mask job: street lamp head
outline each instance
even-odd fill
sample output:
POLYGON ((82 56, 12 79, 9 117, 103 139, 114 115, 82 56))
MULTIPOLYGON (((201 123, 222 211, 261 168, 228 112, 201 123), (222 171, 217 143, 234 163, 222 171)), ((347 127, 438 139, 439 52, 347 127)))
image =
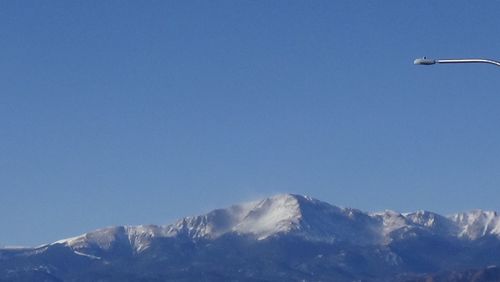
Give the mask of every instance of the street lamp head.
POLYGON ((481 63, 492 64, 500 67, 500 61, 497 61, 489 59, 474 58, 470 59, 471 58, 461 59, 430 59, 426 57, 422 57, 424 58, 419 58, 414 60, 414 64, 417 65, 424 65, 445 64, 454 64, 461 63, 459 64, 468 63, 481 63))
POLYGON ((414 64, 417 65, 431 65, 436 64, 436 61, 433 59, 429 59, 425 57, 421 58, 419 58, 414 60, 414 64))

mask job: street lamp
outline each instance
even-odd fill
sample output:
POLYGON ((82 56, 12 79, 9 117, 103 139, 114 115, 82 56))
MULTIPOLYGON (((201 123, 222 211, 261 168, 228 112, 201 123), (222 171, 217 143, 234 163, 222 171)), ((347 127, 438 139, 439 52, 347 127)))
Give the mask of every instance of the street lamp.
POLYGON ((419 58, 414 60, 414 64, 417 65, 424 65, 443 64, 464 63, 481 63, 492 64, 500 67, 500 62, 498 61, 487 59, 431 59, 424 57, 423 58, 419 58))

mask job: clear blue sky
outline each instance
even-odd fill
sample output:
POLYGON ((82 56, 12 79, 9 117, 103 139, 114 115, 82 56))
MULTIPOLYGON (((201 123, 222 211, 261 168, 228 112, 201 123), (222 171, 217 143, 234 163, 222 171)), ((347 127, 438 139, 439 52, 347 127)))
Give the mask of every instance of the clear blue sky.
POLYGON ((51 1, 0 1, 0 239, 0 245, 36 245, 79 234, 104 226, 124 224, 165 224, 184 216, 198 214, 217 207, 283 192, 306 194, 334 204, 370 211, 389 209, 403 211, 425 209, 446 214, 476 208, 500 210, 500 68, 487 65, 442 65, 430 67, 413 66, 412 59, 425 55, 435 57, 500 57, 500 1, 446 1, 51 1))

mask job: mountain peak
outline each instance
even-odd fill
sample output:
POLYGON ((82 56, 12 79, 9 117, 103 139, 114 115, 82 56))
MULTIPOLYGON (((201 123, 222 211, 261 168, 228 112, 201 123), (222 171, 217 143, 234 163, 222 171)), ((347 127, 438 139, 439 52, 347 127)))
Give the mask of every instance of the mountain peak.
POLYGON ((264 239, 272 235, 280 233, 289 232, 298 228, 302 218, 302 206, 317 201, 309 197, 292 194, 280 194, 262 200, 235 205, 225 209, 218 209, 201 216, 189 217, 183 219, 174 224, 167 227, 167 234, 173 236, 184 234, 190 237, 199 238, 216 238, 228 233, 234 233, 253 236, 259 239, 264 239))
POLYGON ((244 234, 254 234, 260 239, 264 239, 272 235, 277 233, 290 231, 298 226, 302 217, 302 213, 300 203, 302 196, 290 194, 283 194, 267 198, 259 202, 252 208, 248 212, 240 222, 234 226, 233 231, 244 234))

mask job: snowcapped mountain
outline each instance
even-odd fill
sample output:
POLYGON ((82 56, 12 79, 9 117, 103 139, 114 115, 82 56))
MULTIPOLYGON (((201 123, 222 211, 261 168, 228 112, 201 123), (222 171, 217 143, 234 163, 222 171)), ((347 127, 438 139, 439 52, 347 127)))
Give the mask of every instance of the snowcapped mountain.
POLYGON ((184 218, 170 225, 164 226, 150 225, 113 227, 98 230, 76 237, 58 241, 52 244, 64 244, 76 249, 95 247, 105 250, 109 249, 114 241, 125 242, 135 250, 139 252, 147 248, 151 240, 160 237, 174 237, 183 236, 194 240, 199 239, 214 239, 229 233, 252 237, 257 240, 261 240, 282 234, 286 234, 301 237, 307 240, 330 242, 343 241, 359 245, 388 243, 392 238, 394 231, 408 231, 417 229, 443 236, 450 236, 474 240, 489 235, 500 236, 500 217, 494 212, 477 210, 467 213, 456 214, 447 217, 427 211, 420 211, 404 214, 388 210, 382 212, 369 214, 355 209, 347 208, 340 208, 306 196, 287 194, 275 196, 258 201, 235 205, 225 209, 218 209, 203 215, 184 218))
POLYGON ((31 249, 0 249, 0 280, 14 277, 40 277, 59 279, 78 279, 78 275, 90 268, 97 279, 112 272, 113 281, 122 279, 121 274, 127 273, 128 277, 139 277, 144 269, 159 277, 185 281, 196 281, 195 277, 217 281, 216 277, 233 278, 237 280, 247 280, 252 277, 266 280, 315 279, 335 277, 335 281, 370 278, 383 281, 424 273, 481 267, 500 263, 500 236, 500 218, 497 213, 479 210, 447 216, 425 211, 402 213, 387 210, 383 212, 369 213, 350 208, 342 208, 305 196, 285 194, 212 211, 203 215, 183 218, 172 224, 163 226, 154 225, 124 226, 105 228, 31 249), (214 261, 224 262, 228 266, 223 270, 214 265, 214 261), (204 275, 207 271, 218 274, 213 277, 204 275), (132 265, 126 268, 124 263, 132 265))

